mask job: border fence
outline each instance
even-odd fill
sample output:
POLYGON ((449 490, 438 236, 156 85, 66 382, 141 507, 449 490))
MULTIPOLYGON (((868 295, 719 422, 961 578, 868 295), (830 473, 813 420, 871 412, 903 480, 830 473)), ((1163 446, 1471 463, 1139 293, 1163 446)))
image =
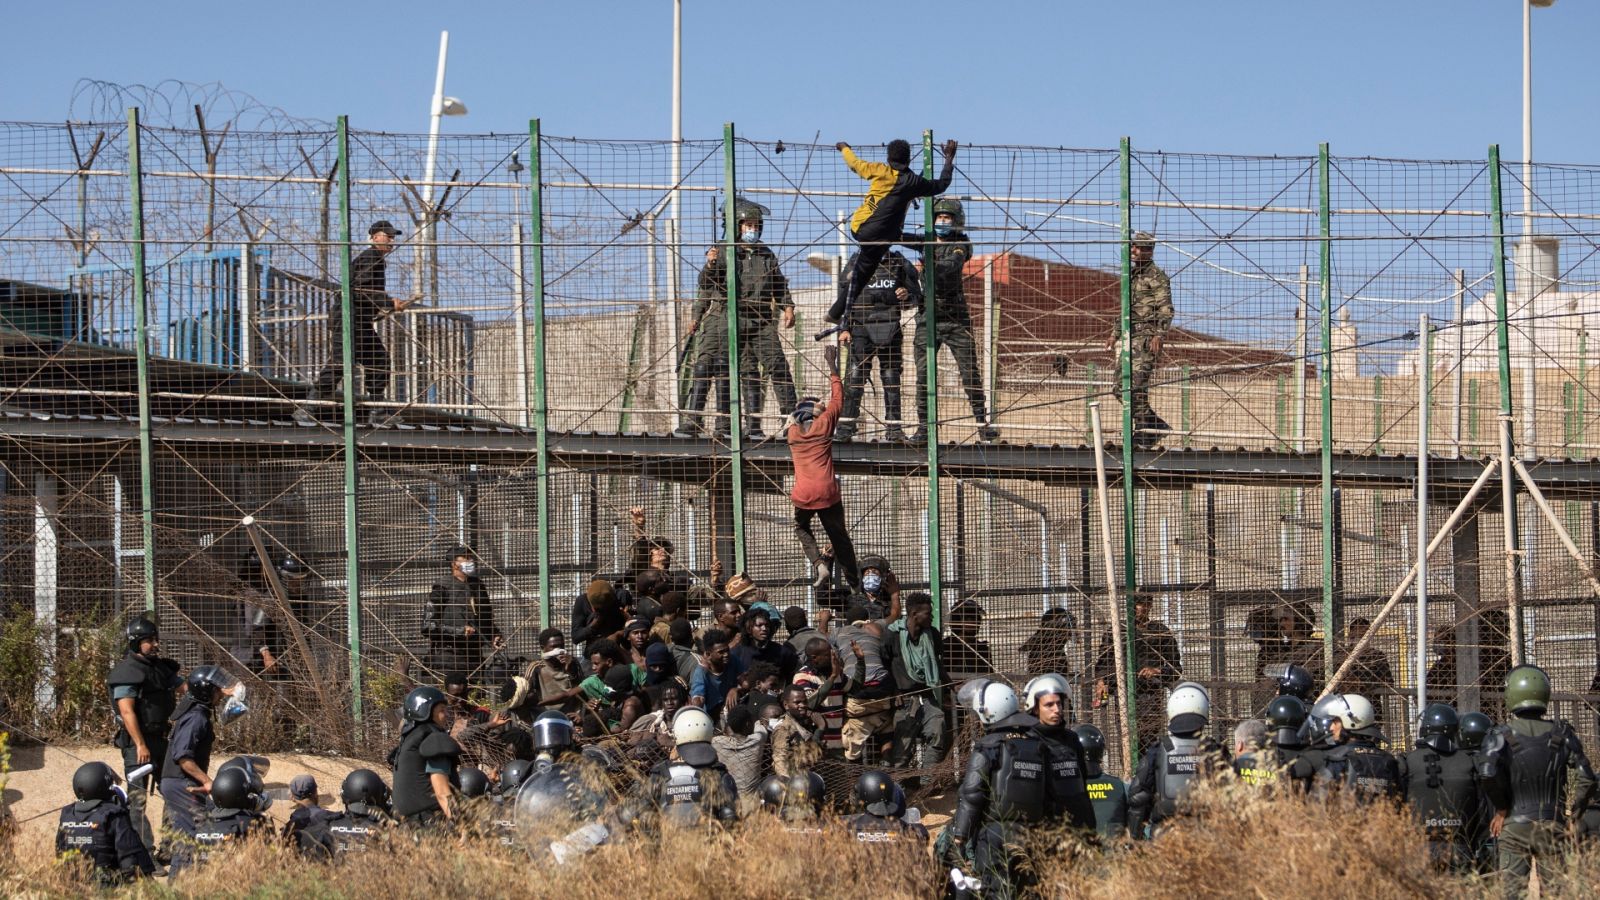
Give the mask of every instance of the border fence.
MULTIPOLYGON (((427 137, 336 128, 248 132, 144 124, 133 109, 125 122, 0 125, 0 592, 11 672, 32 672, 28 690, 6 689, 7 718, 42 733, 61 725, 64 674, 92 630, 151 609, 185 660, 231 658, 245 669, 260 628, 275 627, 286 661, 268 687, 281 703, 307 711, 312 742, 347 747, 382 729, 407 679, 430 678, 420 608, 453 545, 476 552, 509 655, 536 658, 541 627, 569 628, 572 603, 595 574, 627 581, 635 564, 631 508, 675 547, 672 564, 697 585, 742 570, 781 607, 827 608, 794 535, 779 361, 799 396, 827 394, 818 331, 854 248, 844 223, 865 189, 832 146, 751 140, 603 141, 523 133, 439 137, 437 170, 420 172, 427 137), (329 396, 312 391, 325 366, 356 370, 351 274, 369 224, 384 219, 404 232, 387 263, 387 293, 416 301, 379 321, 382 361, 329 396), (762 235, 787 281, 794 326, 700 281, 708 256, 732 247, 735 196, 765 207, 762 235), (734 360, 700 409, 688 409, 698 358, 734 360), (287 597, 260 560, 297 559, 311 571, 305 592, 287 597), (363 396, 382 367, 393 373, 386 393, 363 396)), ((963 374, 933 342, 940 322, 930 265, 866 384, 854 439, 834 449, 856 548, 888 557, 906 591, 926 591, 969 676, 986 667, 1018 679, 1054 669, 1075 679, 1078 712, 1123 742, 1152 711, 1133 663, 1139 601, 1176 636, 1184 678, 1207 684, 1223 721, 1259 711, 1262 658, 1290 655, 1379 697, 1390 739, 1405 744, 1420 704, 1440 699, 1496 712, 1500 674, 1524 659, 1552 672, 1559 711, 1595 737, 1600 479, 1587 323, 1600 314, 1600 167, 1502 162, 1344 158, 1322 146, 1300 158, 1145 152, 1125 139, 1115 150, 963 145, 947 196, 961 200, 972 249, 961 283, 977 371, 963 374), (1151 403, 1172 428, 1147 450, 1133 416, 1135 233, 1150 232, 1177 311, 1151 380, 1151 403), (1001 439, 984 442, 965 388, 975 383, 1001 439), (1134 697, 1125 722, 1101 698, 1106 681, 1134 697), (1113 617, 1129 651, 1121 672, 1109 665, 1113 617), (922 425, 932 441, 891 440, 922 425)), ((932 175, 941 163, 929 132, 913 165, 932 175)), ((897 249, 914 264, 930 245, 911 233, 897 249)), ((932 232, 932 205, 921 204, 908 229, 932 232)))

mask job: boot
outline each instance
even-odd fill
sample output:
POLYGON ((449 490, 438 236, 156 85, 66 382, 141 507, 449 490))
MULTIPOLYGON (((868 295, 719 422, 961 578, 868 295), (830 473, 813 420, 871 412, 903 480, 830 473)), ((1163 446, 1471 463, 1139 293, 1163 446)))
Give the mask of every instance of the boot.
POLYGON ((901 426, 897 424, 891 424, 886 427, 884 433, 884 441, 892 443, 906 443, 906 436, 901 426))
POLYGON ((926 425, 919 425, 912 433, 910 437, 910 443, 925 445, 929 437, 929 431, 926 425))
POLYGON ((838 442, 847 443, 852 441, 855 433, 855 423, 853 422, 842 423, 837 426, 832 438, 834 442, 838 442))
POLYGON ((979 440, 985 442, 993 442, 998 440, 1000 436, 999 429, 987 422, 981 416, 977 418, 978 425, 977 434, 979 440))

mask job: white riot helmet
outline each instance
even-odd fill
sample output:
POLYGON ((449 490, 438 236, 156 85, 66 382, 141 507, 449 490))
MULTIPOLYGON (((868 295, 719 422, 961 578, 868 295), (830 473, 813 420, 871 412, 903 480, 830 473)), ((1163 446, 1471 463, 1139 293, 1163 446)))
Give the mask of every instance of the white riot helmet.
POLYGON ((684 706, 675 716, 672 723, 672 732, 675 743, 682 744, 710 742, 714 734, 714 726, 711 717, 698 707, 684 706))
POLYGON ((964 684, 958 691, 958 700, 974 712, 984 725, 992 725, 1018 712, 1018 698, 1014 688, 1002 681, 987 679, 975 679, 964 684))
POLYGON ((1034 677, 1024 687, 1025 708, 1031 711, 1036 709, 1041 697, 1047 694, 1058 694, 1066 698, 1071 697, 1071 689, 1068 682, 1062 675, 1055 673, 1048 673, 1034 677))
POLYGON ((1168 697, 1166 709, 1169 723, 1174 722, 1179 716, 1194 715, 1208 721, 1210 710, 1210 699, 1208 691, 1202 685, 1192 682, 1184 682, 1176 687, 1168 697))
POLYGON ((1347 731, 1360 731, 1373 727, 1377 722, 1375 709, 1369 700, 1359 694, 1347 693, 1333 698, 1327 709, 1327 715, 1338 719, 1347 731))

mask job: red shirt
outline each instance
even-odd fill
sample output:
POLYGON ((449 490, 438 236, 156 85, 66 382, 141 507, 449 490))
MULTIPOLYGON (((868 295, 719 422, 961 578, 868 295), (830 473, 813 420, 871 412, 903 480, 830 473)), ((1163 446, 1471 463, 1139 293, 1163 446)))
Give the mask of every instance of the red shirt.
POLYGON ((813 419, 803 430, 798 423, 790 425, 787 435, 787 442, 792 456, 795 474, 791 497, 794 506, 801 509, 822 510, 841 502, 841 494, 835 477, 831 452, 833 432, 842 410, 842 382, 836 373, 830 376, 830 398, 822 414, 813 419))

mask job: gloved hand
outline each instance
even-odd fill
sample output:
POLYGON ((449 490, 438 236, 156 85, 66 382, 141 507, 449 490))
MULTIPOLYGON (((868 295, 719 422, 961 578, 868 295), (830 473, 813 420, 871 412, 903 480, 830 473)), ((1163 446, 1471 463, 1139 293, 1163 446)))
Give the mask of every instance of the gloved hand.
POLYGON ((943 865, 954 868, 965 870, 970 864, 966 856, 964 844, 953 839, 943 843, 943 852, 940 860, 943 865))

